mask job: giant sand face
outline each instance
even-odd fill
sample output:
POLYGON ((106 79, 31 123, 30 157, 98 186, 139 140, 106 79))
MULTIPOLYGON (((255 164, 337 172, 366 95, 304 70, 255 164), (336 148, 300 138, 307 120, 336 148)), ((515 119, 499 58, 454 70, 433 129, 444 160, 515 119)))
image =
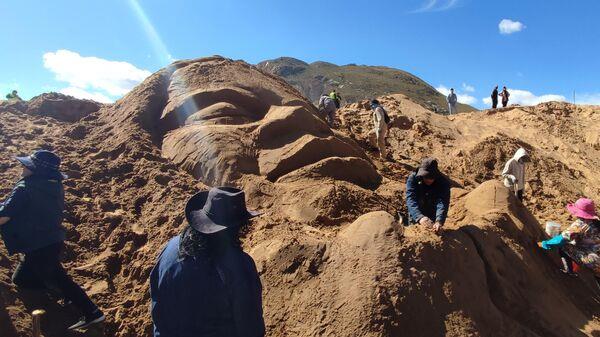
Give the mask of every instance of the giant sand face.
MULTIPOLYGON (((363 151, 353 142, 333 132, 318 116, 315 107, 293 89, 279 80, 248 66, 222 59, 214 59, 182 66, 173 73, 169 88, 169 100, 162 113, 161 122, 166 132, 163 145, 163 154, 190 172, 197 178, 208 184, 229 184, 244 175, 257 175, 266 177, 270 181, 275 182, 287 175, 303 169, 310 171, 318 170, 323 166, 335 165, 339 170, 350 169, 355 165, 359 165, 370 174, 372 185, 377 184, 377 176, 363 151)), ((358 182, 355 178, 337 176, 343 180, 349 180, 360 185, 369 185, 368 181, 358 182)), ((321 174, 330 175, 334 173, 321 170, 321 174)))

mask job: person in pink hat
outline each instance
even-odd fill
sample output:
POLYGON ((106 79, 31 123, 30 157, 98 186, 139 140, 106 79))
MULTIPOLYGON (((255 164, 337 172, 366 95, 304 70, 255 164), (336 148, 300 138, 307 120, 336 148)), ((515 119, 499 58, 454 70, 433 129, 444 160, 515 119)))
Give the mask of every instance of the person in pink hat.
POLYGON ((565 272, 572 273, 572 261, 575 261, 578 265, 587 267, 594 272, 600 288, 600 220, 597 213, 595 204, 593 200, 585 198, 580 198, 573 204, 568 204, 566 209, 578 219, 558 236, 540 243, 540 246, 545 249, 551 249, 557 246, 566 268, 565 272))

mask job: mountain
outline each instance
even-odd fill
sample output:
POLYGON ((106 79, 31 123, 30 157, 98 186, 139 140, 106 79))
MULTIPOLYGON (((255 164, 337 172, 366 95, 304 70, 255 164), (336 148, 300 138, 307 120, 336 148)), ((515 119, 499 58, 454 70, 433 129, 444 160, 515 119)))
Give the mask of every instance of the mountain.
MULTIPOLYGON (((441 112, 447 112, 447 105, 445 96, 441 94, 433 87, 421 79, 407 72, 392 68, 380 66, 369 66, 352 64, 341 66, 326 62, 315 62, 310 64, 294 58, 282 57, 272 60, 268 60, 258 63, 257 68, 282 77, 313 102, 317 101, 321 94, 328 93, 333 89, 337 90, 341 95, 345 103, 353 103, 362 100, 389 94, 401 93, 430 110, 441 112)), ((469 105, 459 104, 458 111, 463 112, 477 110, 469 105)))

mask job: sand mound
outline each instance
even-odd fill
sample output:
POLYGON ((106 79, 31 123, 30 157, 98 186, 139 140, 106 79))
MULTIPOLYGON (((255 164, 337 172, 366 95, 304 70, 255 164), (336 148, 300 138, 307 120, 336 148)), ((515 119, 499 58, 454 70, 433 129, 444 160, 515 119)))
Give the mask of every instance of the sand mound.
MULTIPOLYGON (((595 336, 600 330, 598 297, 584 271, 580 278, 568 278, 558 273, 556 257, 540 251, 534 243, 543 236, 540 223, 549 218, 567 221, 562 205, 582 194, 599 199, 598 150, 593 136, 581 136, 600 124, 598 108, 553 103, 534 107, 514 107, 491 113, 474 113, 447 118, 435 114, 399 94, 380 98, 394 120, 388 141, 394 162, 381 163, 367 143, 372 120, 365 101, 340 110, 341 130, 330 130, 309 102, 281 80, 242 62, 213 57, 179 62, 155 74, 119 101, 70 124, 52 117, 28 114, 14 106, 0 106, 0 143, 5 151, 0 163, 0 193, 6 196, 20 171, 12 157, 40 148, 53 149, 63 157, 65 171, 71 178, 65 181, 67 205, 65 220, 68 236, 65 263, 78 283, 82 284, 108 315, 107 323, 80 336, 152 336, 149 312, 148 275, 163 244, 184 225, 183 206, 190 195, 210 184, 226 184, 244 187, 250 208, 264 211, 244 239, 245 247, 256 260, 264 287, 265 317, 269 336, 595 336), (400 228, 394 217, 404 206, 403 193, 405 178, 423 156, 438 156, 442 167, 454 182, 453 203, 445 235, 441 239, 419 227, 400 228), (498 172, 517 146, 525 146, 532 154, 526 205, 521 204, 501 185, 498 172)), ((39 294, 18 293, 9 278, 17 260, 0 243, 0 328, 3 337, 30 336, 28 310, 41 307, 49 310, 43 325, 45 337, 65 336, 64 327, 78 314, 71 308, 62 308, 39 294)))
POLYGON ((103 104, 90 100, 80 99, 58 93, 52 92, 50 93, 45 93, 35 97, 28 101, 9 102, 4 101, 0 107, 2 109, 24 112, 31 115, 51 117, 58 120, 68 122, 76 122, 94 112, 98 111, 103 105, 103 104))

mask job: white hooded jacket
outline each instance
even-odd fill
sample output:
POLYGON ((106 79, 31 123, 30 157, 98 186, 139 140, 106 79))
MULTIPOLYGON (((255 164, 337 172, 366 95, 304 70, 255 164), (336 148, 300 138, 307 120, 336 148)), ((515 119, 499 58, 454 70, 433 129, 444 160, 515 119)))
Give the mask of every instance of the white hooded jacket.
POLYGON ((516 185, 516 190, 523 190, 525 187, 525 163, 518 162, 520 161, 518 160, 529 155, 524 148, 519 148, 514 155, 505 165, 502 175, 505 180, 505 184, 507 187, 511 185, 516 185))

